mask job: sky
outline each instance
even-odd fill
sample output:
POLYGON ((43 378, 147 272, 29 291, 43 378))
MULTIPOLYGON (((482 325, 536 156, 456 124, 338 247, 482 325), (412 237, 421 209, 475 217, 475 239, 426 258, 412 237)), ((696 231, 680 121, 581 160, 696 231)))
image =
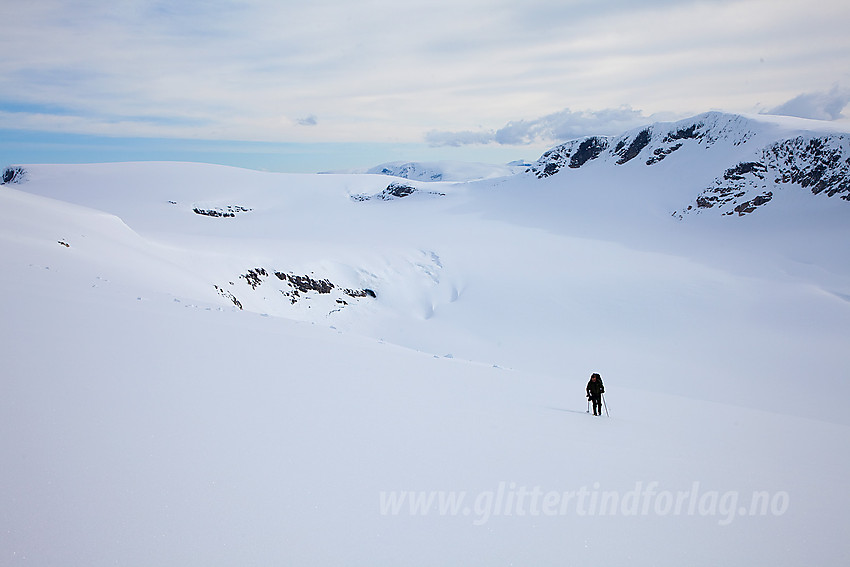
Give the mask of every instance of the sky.
POLYGON ((524 0, 294 1, 286 0, 183 0, 179 2, 132 0, 0 0, 0 167, 12 163, 148 160, 203 161, 278 171, 319 171, 372 166, 386 161, 444 159, 498 163, 535 158, 560 141, 593 134, 612 135, 654 121, 682 118, 710 110, 746 113, 775 113, 834 121, 850 119, 850 35, 846 31, 850 10, 847 0, 524 0))

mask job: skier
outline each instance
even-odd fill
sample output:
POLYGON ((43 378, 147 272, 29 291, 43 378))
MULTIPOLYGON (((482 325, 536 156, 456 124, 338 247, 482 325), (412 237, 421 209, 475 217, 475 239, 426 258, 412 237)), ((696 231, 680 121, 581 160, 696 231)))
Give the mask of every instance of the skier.
POLYGON ((601 416, 602 410, 602 404, 601 397, 604 392, 604 386, 601 377, 598 373, 593 373, 591 376, 586 388, 587 398, 592 402, 594 414, 596 416, 601 416))

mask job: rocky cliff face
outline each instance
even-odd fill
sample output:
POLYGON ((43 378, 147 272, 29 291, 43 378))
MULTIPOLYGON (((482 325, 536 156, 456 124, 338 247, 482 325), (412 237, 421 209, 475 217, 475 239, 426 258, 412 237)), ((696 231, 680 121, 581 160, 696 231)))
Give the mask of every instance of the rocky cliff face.
POLYGON ((807 189, 814 195, 824 195, 850 201, 850 137, 839 134, 827 135, 803 135, 773 143, 761 149, 757 161, 743 161, 729 168, 695 199, 697 209, 715 209, 726 215, 743 215, 751 213, 770 202, 776 191, 782 191, 791 186, 807 189))

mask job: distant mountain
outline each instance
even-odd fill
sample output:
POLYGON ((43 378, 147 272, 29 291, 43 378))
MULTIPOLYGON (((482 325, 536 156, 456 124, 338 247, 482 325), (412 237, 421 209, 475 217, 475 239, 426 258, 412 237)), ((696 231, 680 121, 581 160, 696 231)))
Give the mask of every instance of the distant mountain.
MULTIPOLYGON (((794 187, 807 189, 813 194, 850 201, 850 133, 824 131, 824 123, 781 117, 752 117, 714 112, 710 112, 677 122, 657 123, 629 131, 617 137, 591 136, 566 142, 546 152, 526 171, 542 178, 598 164, 607 168, 628 167, 657 168, 678 161, 690 178, 702 176, 702 188, 676 214, 680 216, 710 210, 726 215, 746 215, 769 203, 777 193, 794 187)), ((635 176, 643 175, 640 170, 632 170, 635 176)))
POLYGON ((513 175, 525 171, 529 165, 522 162, 512 162, 511 164, 501 165, 470 162, 446 161, 415 161, 409 162, 397 161, 380 164, 368 169, 363 173, 388 175, 418 181, 426 181, 430 182, 441 181, 456 182, 488 179, 513 175))

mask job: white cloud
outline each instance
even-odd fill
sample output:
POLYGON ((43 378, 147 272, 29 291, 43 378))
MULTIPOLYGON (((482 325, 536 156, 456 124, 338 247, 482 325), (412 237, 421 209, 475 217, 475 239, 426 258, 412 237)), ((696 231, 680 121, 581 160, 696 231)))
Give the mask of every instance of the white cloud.
POLYGON ((457 132, 433 131, 426 133, 426 140, 429 144, 437 146, 445 145, 454 146, 493 143, 505 145, 518 145, 575 139, 587 135, 608 135, 617 134, 634 127, 653 121, 657 117, 645 115, 641 112, 626 106, 620 108, 597 110, 574 111, 567 109, 535 119, 512 121, 497 130, 465 131, 457 132))
POLYGON ((842 112, 850 102, 850 89, 840 87, 836 85, 828 92, 811 92, 801 94, 776 107, 765 112, 769 114, 782 115, 821 120, 836 120, 844 118, 842 112))

